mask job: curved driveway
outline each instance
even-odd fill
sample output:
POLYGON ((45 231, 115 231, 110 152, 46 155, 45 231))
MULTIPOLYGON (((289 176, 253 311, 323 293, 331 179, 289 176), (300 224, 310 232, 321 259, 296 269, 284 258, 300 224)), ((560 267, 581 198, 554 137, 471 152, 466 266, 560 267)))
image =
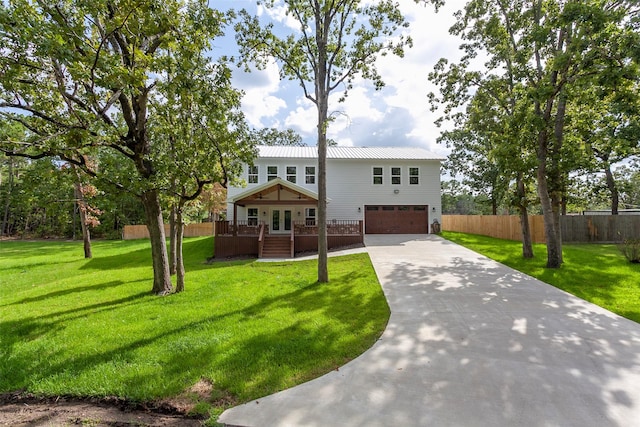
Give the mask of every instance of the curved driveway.
POLYGON ((307 383, 228 410, 220 416, 219 422, 236 426, 525 426, 640 426, 640 325, 513 270, 462 247, 432 235, 366 236, 366 245, 391 309, 390 321, 380 340, 364 354, 339 369, 307 383))

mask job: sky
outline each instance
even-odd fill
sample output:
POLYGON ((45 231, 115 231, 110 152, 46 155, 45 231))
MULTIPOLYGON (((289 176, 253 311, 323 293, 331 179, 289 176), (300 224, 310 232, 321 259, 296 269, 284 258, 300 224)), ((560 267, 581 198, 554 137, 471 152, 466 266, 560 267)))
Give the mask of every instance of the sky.
MULTIPOLYGON (((439 155, 446 156, 450 150, 436 141, 442 130, 434 124, 440 113, 430 111, 427 94, 437 89, 428 81, 428 75, 438 60, 443 57, 456 61, 461 55, 459 48, 461 40, 449 34, 448 28, 454 23, 453 13, 464 6, 466 0, 447 0, 446 5, 436 13, 433 7, 417 4, 410 0, 398 0, 403 14, 410 24, 407 31, 413 39, 413 47, 406 49, 404 58, 388 55, 379 59, 376 64, 386 86, 377 92, 370 81, 356 80, 344 103, 337 102, 343 91, 336 92, 330 99, 329 110, 337 118, 329 126, 327 136, 342 146, 395 147, 421 147, 439 155)), ((273 63, 264 70, 254 70, 248 74, 239 69, 234 70, 233 81, 235 87, 244 91, 243 110, 250 125, 255 128, 273 127, 282 130, 290 128, 300 134, 307 145, 316 145, 316 121, 317 111, 315 105, 304 97, 302 89, 296 81, 280 80, 277 65, 273 63)), ((244 0, 224 1, 211 0, 211 5, 220 9, 233 8, 238 9, 245 8, 252 14, 260 16, 263 21, 270 21, 285 29, 293 23, 288 21, 283 9, 272 12, 257 7, 255 1, 244 0)), ((233 30, 229 28, 227 36, 214 42, 213 54, 232 54, 237 50, 233 36, 233 30)))

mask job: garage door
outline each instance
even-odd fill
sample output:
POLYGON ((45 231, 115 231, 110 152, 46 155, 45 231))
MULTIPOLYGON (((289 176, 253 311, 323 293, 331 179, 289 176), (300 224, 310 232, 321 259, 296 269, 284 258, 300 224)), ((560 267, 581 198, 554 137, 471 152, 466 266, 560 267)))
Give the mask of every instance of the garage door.
POLYGON ((365 234, 423 234, 428 233, 428 210, 426 205, 381 205, 379 206, 369 205, 365 207, 365 234))

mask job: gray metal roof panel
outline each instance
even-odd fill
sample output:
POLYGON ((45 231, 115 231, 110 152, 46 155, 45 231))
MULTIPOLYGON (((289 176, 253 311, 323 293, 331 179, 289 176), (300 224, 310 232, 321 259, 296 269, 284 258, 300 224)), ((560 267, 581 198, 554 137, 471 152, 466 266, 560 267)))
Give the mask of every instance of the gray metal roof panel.
MULTIPOLYGON (((332 147, 327 147, 327 159, 360 159, 393 160, 445 160, 442 156, 437 155, 425 149, 412 147, 348 147, 334 146, 332 147)), ((264 158, 317 158, 317 147, 313 146, 298 147, 284 146, 259 146, 259 157, 264 158)))

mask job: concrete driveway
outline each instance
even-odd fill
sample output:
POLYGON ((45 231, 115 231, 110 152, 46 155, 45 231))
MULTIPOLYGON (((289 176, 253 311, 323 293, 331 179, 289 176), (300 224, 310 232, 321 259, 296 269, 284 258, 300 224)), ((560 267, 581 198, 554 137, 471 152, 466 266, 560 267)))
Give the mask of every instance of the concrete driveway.
POLYGON ((389 324, 380 340, 364 354, 339 369, 307 383, 228 410, 221 415, 219 422, 236 426, 577 426, 640 426, 640 325, 499 264, 471 251, 433 235, 366 236, 365 242, 391 309, 389 324))

